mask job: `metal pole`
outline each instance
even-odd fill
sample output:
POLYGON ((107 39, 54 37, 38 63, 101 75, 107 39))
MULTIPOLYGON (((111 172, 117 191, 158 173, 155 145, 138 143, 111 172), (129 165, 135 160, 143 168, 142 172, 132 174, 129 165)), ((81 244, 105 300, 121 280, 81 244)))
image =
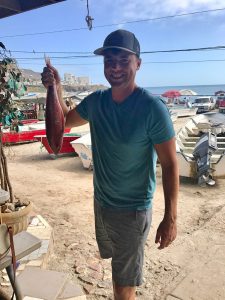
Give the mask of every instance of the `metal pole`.
POLYGON ((8 266, 7 265, 6 269, 11 285, 15 294, 16 300, 23 300, 23 296, 21 290, 17 281, 16 276, 14 278, 14 273, 13 266, 12 264, 8 266))

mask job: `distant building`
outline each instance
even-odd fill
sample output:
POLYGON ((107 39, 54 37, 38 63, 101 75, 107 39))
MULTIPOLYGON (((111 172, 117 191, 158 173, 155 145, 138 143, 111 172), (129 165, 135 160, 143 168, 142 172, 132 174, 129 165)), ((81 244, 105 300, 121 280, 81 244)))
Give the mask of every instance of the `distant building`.
POLYGON ((84 76, 80 77, 76 77, 76 76, 70 73, 64 73, 64 83, 62 84, 77 85, 89 85, 89 77, 84 76))
POLYGON ((89 77, 84 76, 82 77, 77 77, 77 83, 80 85, 89 85, 89 77))
POLYGON ((64 76, 64 82, 68 84, 74 85, 77 84, 77 80, 75 76, 75 75, 69 73, 65 73, 64 76))

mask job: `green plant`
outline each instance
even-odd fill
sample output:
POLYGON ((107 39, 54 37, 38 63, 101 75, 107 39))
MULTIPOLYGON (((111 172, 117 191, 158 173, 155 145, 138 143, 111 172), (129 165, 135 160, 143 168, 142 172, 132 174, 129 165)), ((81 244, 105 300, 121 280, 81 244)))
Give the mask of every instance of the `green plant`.
MULTIPOLYGON (((7 55, 8 52, 4 44, 0 42, 0 122, 4 120, 4 117, 10 114, 15 112, 17 110, 17 106, 12 98, 13 95, 19 97, 26 89, 22 81, 22 76, 21 72, 17 66, 16 60, 12 58, 7 55)), ((1 188, 10 192, 10 202, 13 202, 14 198, 11 184, 9 178, 8 174, 7 161, 4 151, 2 140, 2 135, 3 133, 0 125, 0 170, 1 188)))

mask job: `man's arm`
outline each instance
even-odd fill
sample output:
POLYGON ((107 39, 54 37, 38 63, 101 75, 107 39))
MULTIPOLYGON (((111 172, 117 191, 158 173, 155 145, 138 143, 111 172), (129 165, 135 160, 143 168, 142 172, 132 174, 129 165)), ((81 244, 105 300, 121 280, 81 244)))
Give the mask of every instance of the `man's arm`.
POLYGON ((63 99, 62 93, 62 89, 60 81, 59 81, 57 85, 57 90, 58 98, 59 100, 64 113, 65 119, 65 127, 68 128, 80 126, 85 124, 89 122, 88 121, 82 118, 76 110, 75 108, 71 110, 70 111, 63 99))
POLYGON ((163 143, 154 145, 161 165, 162 171, 162 178, 164 194, 165 204, 165 210, 164 217, 157 230, 155 242, 160 244, 159 249, 162 249, 168 246, 175 240, 177 233, 177 227, 176 223, 177 215, 177 203, 179 184, 179 176, 178 165, 176 157, 176 151, 175 138, 163 143))
POLYGON ((89 122, 88 121, 82 118, 76 110, 75 108, 71 110, 69 110, 69 111, 65 116, 66 120, 65 125, 65 127, 69 128, 74 127, 80 126, 85 124, 89 122))
POLYGON ((42 75, 42 81, 43 85, 47 88, 52 85, 56 83, 57 92, 59 101, 63 111, 65 118, 65 127, 69 128, 83 125, 87 123, 88 123, 88 121, 82 118, 75 109, 69 110, 69 109, 63 99, 62 92, 62 87, 60 81, 60 77, 57 70, 50 64, 48 64, 44 69, 42 75))

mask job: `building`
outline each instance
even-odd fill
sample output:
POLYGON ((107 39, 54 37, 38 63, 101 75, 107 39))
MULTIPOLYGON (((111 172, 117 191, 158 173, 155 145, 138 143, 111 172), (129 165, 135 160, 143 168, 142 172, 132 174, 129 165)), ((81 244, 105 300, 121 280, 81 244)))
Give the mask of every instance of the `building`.
POLYGON ((75 85, 77 84, 77 80, 75 76, 75 75, 69 73, 65 73, 64 76, 64 82, 67 84, 75 85))
POLYGON ((84 76, 82 77, 77 77, 77 81, 78 85, 89 85, 89 77, 84 76))
POLYGON ((85 76, 77 77, 74 75, 70 73, 65 73, 64 76, 64 84, 74 85, 78 86, 76 85, 82 86, 89 85, 89 77, 85 76))

